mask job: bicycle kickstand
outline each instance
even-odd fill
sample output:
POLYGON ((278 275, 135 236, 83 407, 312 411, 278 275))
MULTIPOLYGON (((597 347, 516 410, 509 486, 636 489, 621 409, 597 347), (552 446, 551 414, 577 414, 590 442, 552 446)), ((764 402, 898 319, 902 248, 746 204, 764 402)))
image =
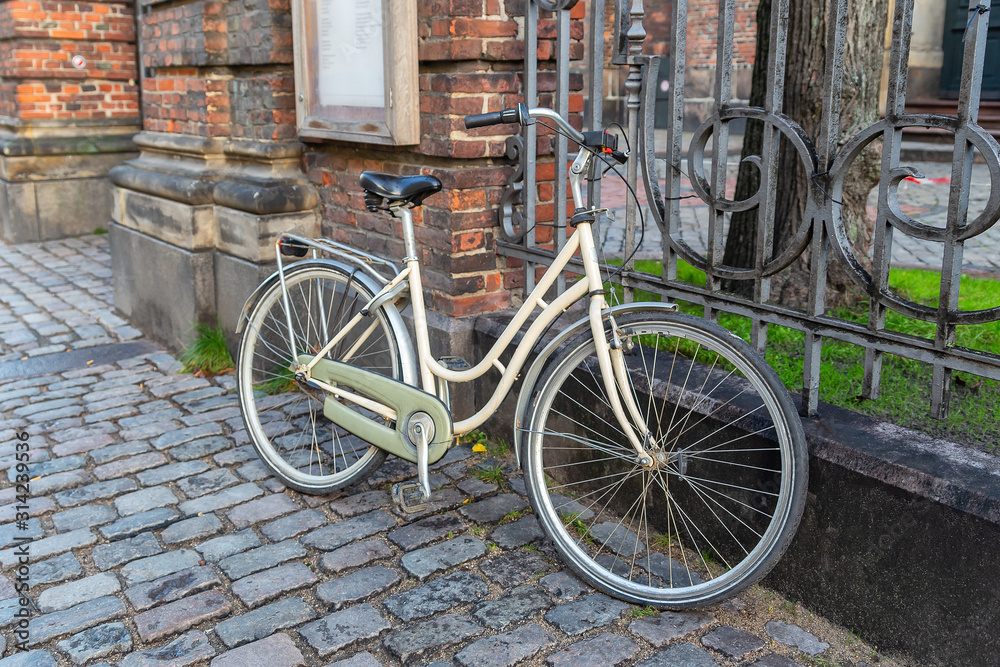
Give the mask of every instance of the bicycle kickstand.
POLYGON ((417 457, 418 479, 397 483, 392 486, 392 498, 406 514, 411 514, 425 510, 430 496, 430 487, 428 469, 428 449, 427 434, 424 429, 419 429, 420 436, 417 445, 417 457))

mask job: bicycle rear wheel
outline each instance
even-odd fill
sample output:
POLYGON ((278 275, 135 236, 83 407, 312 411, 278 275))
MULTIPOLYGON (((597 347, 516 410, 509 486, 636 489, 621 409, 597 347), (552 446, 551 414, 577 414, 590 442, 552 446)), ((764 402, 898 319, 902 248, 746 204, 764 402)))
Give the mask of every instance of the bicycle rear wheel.
MULTIPOLYGON (((374 296, 352 273, 334 262, 302 261, 284 271, 289 303, 287 312, 279 281, 266 290, 252 309, 240 344, 237 375, 242 416, 250 439, 265 465, 288 486, 306 493, 323 494, 360 482, 373 472, 386 459, 386 452, 336 426, 323 413, 326 392, 304 386, 294 379, 293 351, 289 341, 289 316, 295 338, 296 354, 317 354, 374 296)), ((383 308, 364 319, 325 356, 402 380, 403 367, 396 333, 383 308)))
POLYGON ((646 447, 654 463, 643 467, 612 412, 596 358, 594 340, 589 332, 568 345, 551 363, 537 384, 526 414, 525 480, 538 520, 569 566, 598 589, 625 600, 665 608, 691 608, 720 602, 758 581, 773 567, 794 536, 805 503, 808 459, 801 424, 788 395, 777 376, 748 344, 724 329, 700 319, 678 313, 638 312, 617 318, 629 372, 629 386, 615 389, 632 394, 646 422, 632 426, 640 435, 649 429, 653 437, 646 447))

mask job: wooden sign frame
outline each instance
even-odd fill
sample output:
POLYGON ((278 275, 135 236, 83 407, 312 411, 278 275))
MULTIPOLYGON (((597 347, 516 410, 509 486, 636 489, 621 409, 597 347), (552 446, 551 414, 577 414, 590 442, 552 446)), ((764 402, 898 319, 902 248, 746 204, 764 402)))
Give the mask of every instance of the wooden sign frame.
POLYGON ((420 142, 416 0, 292 0, 296 102, 296 120, 299 137, 304 140, 341 140, 389 145, 412 145, 420 142), (381 4, 381 23, 368 10, 381 4), (381 41, 381 65, 379 69, 377 45, 381 41))

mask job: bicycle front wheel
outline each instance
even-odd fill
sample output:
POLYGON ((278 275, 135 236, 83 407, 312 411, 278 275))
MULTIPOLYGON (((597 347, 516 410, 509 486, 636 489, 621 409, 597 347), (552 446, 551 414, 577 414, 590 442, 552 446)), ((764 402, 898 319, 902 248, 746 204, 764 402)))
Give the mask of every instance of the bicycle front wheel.
MULTIPOLYGON (((352 273, 333 263, 303 261, 286 270, 287 306, 278 280, 265 291, 251 311, 241 342, 237 373, 242 416, 250 439, 264 464, 288 486, 305 493, 322 494, 361 482, 387 458, 385 452, 338 427, 323 415, 325 392, 299 384, 294 377, 295 361, 289 336, 289 321, 294 338, 296 354, 317 354, 374 296, 352 273)), ((377 310, 371 318, 364 318, 325 357, 354 365, 397 379, 403 379, 399 342, 384 309, 377 310)))
POLYGON ((677 313, 638 312, 616 319, 626 354, 628 387, 614 386, 621 396, 630 393, 646 423, 632 425, 636 433, 653 435, 645 447, 652 460, 642 464, 612 411, 589 332, 568 345, 550 364, 536 386, 526 417, 525 478, 536 516, 568 565, 596 588, 627 601, 664 608, 700 607, 732 597, 764 576, 784 553, 799 523, 805 500, 808 458, 801 423, 780 380, 752 348, 727 330, 701 319, 677 313))

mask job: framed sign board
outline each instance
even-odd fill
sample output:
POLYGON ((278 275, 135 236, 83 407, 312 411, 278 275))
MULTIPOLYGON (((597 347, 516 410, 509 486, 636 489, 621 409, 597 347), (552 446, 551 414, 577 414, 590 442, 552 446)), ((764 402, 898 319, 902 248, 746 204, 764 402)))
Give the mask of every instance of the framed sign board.
POLYGON ((418 84, 417 27, 416 0, 292 0, 293 9, 297 130, 302 139, 333 139, 392 145, 417 144, 420 138, 418 84))

